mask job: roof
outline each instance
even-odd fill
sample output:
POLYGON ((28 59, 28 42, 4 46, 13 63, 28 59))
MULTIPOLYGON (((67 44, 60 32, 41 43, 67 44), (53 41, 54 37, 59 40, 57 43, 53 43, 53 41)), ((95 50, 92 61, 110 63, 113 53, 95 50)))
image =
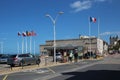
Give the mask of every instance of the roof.
MULTIPOLYGON (((82 39, 78 38, 74 38, 76 39, 67 39, 55 40, 57 41, 67 41, 80 40, 85 40, 90 38, 80 38, 82 39)), ((45 42, 53 42, 54 40, 48 40, 45 42)), ((96 39, 96 37, 91 37, 92 39, 96 39)))
MULTIPOLYGON (((56 49, 74 49, 78 47, 78 45, 75 45, 70 44, 66 45, 58 45, 57 44, 56 49)), ((53 46, 49 47, 51 46, 47 47, 44 48, 46 49, 54 49, 54 47, 53 46)))

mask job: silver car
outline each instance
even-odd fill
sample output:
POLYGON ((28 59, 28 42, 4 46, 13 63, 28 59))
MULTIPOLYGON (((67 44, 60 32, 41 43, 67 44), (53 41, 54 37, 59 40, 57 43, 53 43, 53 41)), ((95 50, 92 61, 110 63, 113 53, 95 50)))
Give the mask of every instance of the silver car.
POLYGON ((16 65, 22 66, 22 65, 35 64, 40 64, 40 58, 34 56, 34 55, 27 53, 29 54, 16 54, 10 55, 7 61, 7 64, 13 67, 16 65))
POLYGON ((0 63, 7 63, 7 60, 9 55, 5 54, 1 54, 3 55, 0 57, 0 63))

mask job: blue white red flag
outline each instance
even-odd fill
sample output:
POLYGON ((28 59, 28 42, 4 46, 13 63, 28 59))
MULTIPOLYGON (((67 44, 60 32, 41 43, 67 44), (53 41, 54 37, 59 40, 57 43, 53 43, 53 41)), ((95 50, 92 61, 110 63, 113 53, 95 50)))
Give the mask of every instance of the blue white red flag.
POLYGON ((25 37, 27 36, 25 31, 24 33, 23 31, 22 36, 25 37))
POLYGON ((94 22, 95 23, 96 22, 96 18, 94 17, 90 17, 90 22, 94 22))
POLYGON ((22 33, 18 32, 18 36, 21 36, 21 34, 22 33))

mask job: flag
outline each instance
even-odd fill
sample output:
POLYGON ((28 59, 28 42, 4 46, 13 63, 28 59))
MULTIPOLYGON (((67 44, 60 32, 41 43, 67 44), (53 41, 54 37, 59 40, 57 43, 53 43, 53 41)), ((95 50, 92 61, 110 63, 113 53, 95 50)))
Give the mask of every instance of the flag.
POLYGON ((95 23, 96 22, 96 18, 94 17, 90 17, 90 22, 94 22, 95 23))
POLYGON ((26 32, 26 36, 31 36, 31 32, 27 31, 26 32))
POLYGON ((28 36, 31 36, 31 32, 28 32, 28 36))
POLYGON ((21 36, 21 34, 22 33, 18 32, 18 36, 21 36))
POLYGON ((31 31, 31 36, 36 36, 36 33, 33 31, 31 31))
POLYGON ((23 32, 22 35, 24 37, 26 37, 27 36, 25 32, 23 32))
POLYGON ((26 31, 26 36, 29 36, 28 31, 26 31))

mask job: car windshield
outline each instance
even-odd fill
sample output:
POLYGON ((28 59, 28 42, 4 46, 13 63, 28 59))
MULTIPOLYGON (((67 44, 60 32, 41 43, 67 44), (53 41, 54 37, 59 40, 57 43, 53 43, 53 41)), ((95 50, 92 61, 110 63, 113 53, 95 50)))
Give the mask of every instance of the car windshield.
POLYGON ((2 55, 1 58, 8 58, 8 55, 2 55))

